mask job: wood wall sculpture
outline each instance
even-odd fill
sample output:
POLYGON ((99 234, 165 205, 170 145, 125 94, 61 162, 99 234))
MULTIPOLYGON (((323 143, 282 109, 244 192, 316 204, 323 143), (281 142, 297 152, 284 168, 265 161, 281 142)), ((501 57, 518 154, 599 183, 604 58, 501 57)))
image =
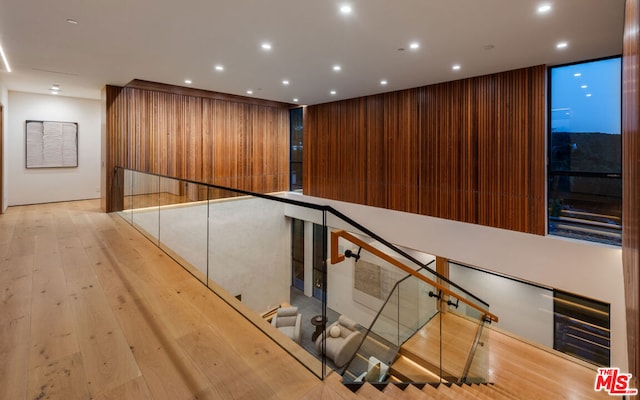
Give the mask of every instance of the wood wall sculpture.
POLYGON ((537 66, 529 68, 400 91, 308 107, 305 113, 304 162, 304 189, 305 194, 542 235, 545 231, 545 110, 546 66, 537 66))
POLYGON ((116 210, 119 196, 112 193, 115 166, 119 166, 146 172, 262 193, 288 190, 289 148, 289 104, 249 99, 242 97, 156 84, 139 81, 134 81, 126 87, 106 86, 103 96, 106 110, 104 141, 106 166, 102 181, 105 185, 103 207, 108 211, 116 210))

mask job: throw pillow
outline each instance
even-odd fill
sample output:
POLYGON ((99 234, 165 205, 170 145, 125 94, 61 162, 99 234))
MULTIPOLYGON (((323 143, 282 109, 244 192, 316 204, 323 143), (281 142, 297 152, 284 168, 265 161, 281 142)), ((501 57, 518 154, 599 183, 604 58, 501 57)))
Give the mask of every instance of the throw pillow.
POLYGON ((364 378, 365 383, 366 382, 378 382, 380 377, 380 373, 381 367, 380 363, 378 363, 368 371, 364 378))
POLYGON ((336 338, 340 337, 341 335, 341 331, 339 326, 335 325, 330 329, 329 333, 331 337, 336 338))

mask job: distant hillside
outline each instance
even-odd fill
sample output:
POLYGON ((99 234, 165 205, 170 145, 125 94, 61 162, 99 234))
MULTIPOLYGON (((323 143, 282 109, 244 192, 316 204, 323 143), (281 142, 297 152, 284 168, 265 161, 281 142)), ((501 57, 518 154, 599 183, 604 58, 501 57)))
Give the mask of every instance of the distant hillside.
POLYGON ((554 132, 552 136, 551 161, 553 170, 560 171, 598 172, 617 173, 621 173, 621 135, 613 134, 606 134, 594 132, 577 133, 561 132, 554 132))

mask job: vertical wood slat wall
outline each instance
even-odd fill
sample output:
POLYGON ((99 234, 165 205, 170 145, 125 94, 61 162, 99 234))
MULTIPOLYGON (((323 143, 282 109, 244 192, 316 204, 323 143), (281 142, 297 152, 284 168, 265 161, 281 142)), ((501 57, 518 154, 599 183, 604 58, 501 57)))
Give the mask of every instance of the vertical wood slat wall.
POLYGON ((111 192, 113 185, 113 169, 117 166, 174 177, 262 193, 288 190, 289 150, 289 113, 287 105, 277 106, 247 103, 137 88, 107 86, 105 90, 106 104, 105 149, 106 174, 103 207, 108 211, 115 211, 117 205, 111 192))
POLYGON ((623 264, 626 307, 628 351, 630 372, 636 379, 640 373, 640 311, 640 210, 638 204, 640 204, 640 63, 640 0, 626 0, 623 58, 623 97, 622 101, 623 111, 622 131, 623 147, 623 264))
POLYGON ((546 66, 537 66, 529 68, 378 95, 308 107, 305 112, 304 155, 304 189, 305 194, 537 234, 545 234, 545 110, 546 66))

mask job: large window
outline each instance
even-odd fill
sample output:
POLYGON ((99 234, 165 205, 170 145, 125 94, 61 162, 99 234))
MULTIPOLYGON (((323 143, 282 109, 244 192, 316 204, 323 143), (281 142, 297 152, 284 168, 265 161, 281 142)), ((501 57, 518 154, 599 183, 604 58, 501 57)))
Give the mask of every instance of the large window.
POLYGON ((290 109, 290 191, 302 190, 302 185, 303 145, 303 108, 290 109))
POLYGON ((621 59, 617 57, 550 68, 550 108, 548 192, 548 203, 549 233, 610 244, 621 245, 622 194, 621 164, 621 59))

